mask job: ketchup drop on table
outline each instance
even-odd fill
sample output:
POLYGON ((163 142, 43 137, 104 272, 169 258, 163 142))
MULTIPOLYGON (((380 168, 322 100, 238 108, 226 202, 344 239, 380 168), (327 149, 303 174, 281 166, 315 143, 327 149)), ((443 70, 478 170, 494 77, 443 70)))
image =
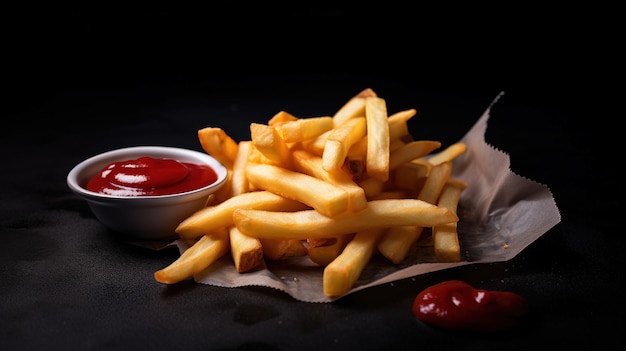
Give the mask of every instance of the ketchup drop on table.
POLYGON ((144 156, 136 159, 110 163, 88 182, 87 189, 91 191, 109 195, 126 196, 151 196, 175 194, 195 190, 214 183, 217 179, 217 173, 209 166, 177 161, 170 159, 161 159, 144 156))
POLYGON ((451 280, 434 285, 417 294, 412 307, 413 314, 422 322, 443 329, 457 331, 494 332, 511 328, 519 324, 528 313, 528 305, 526 300, 521 296, 512 292, 490 291, 477 289, 464 282, 457 280, 451 280))

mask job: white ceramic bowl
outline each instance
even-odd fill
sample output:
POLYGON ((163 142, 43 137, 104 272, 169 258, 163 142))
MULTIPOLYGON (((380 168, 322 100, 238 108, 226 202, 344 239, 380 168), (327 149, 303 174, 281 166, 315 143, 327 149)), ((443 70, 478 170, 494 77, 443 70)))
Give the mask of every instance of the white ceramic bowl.
POLYGON ((72 191, 86 200, 90 208, 98 220, 112 230, 134 239, 145 240, 169 240, 177 238, 175 228, 186 218, 198 210, 205 206, 210 195, 223 186, 227 178, 227 169, 213 157, 205 153, 180 148, 157 146, 139 146, 114 150, 91 157, 77 164, 69 173, 67 177, 67 184, 72 191), (216 182, 196 190, 170 195, 148 196, 118 196, 101 194, 87 190, 86 185, 90 179, 110 163, 120 161, 135 159, 142 156, 147 156, 155 158, 167 158, 185 162, 209 165, 214 169, 218 177, 216 182))

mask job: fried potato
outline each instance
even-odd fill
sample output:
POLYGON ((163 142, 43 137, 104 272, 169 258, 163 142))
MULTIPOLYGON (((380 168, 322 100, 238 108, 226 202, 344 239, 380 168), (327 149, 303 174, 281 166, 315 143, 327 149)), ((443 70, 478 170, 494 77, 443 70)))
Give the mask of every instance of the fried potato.
POLYGON ((466 144, 462 142, 458 142, 449 146, 440 152, 435 154, 431 157, 427 158, 429 162, 434 165, 444 162, 453 160, 465 152, 467 148, 466 144))
POLYGON ((260 239, 244 235, 234 226, 233 226, 228 229, 229 235, 231 256, 234 262, 237 272, 242 273, 247 272, 262 265, 264 263, 263 256, 264 252, 260 239))
POLYGON ((389 128, 386 104, 384 99, 376 97, 367 97, 365 104, 367 128, 367 146, 366 165, 365 170, 368 175, 385 182, 389 176, 389 160, 390 156, 389 149, 389 128))
POLYGON ((257 150, 263 154, 272 164, 288 169, 293 169, 292 164, 291 153, 288 146, 279 134, 275 127, 270 126, 258 123, 251 123, 250 126, 251 136, 252 142, 257 150))
POLYGON ((358 279, 367 263, 368 263, 376 249, 376 244, 384 232, 385 228, 373 228, 357 232, 353 239, 347 244, 342 252, 331 262, 324 268, 323 277, 323 290, 325 295, 330 296, 341 296, 350 290, 358 279))
MULTIPOLYGON (((432 230, 435 254, 439 262, 461 262, 460 246, 457 229, 457 222, 443 224, 434 226, 432 230)), ((466 183, 462 181, 454 179, 449 179, 442 191, 439 197, 438 204, 439 207, 446 208, 456 213, 461 192, 467 187, 466 183)))
POLYGON ((275 127, 279 126, 288 122, 296 121, 298 118, 289 113, 285 111, 280 111, 274 115, 268 122, 269 127, 270 126, 275 127))
POLYGON ((173 284, 185 280, 202 271, 218 259, 226 254, 229 249, 229 234, 225 228, 221 228, 213 232, 204 235, 194 244, 181 254, 178 259, 166 267, 155 272, 154 277, 156 281, 167 284, 173 284))
POLYGON ((299 142, 318 137, 321 134, 332 129, 333 127, 333 118, 328 116, 303 118, 282 124, 276 127, 279 134, 284 141, 288 143, 299 142))
POLYGON ((323 215, 331 217, 339 214, 348 210, 350 203, 350 198, 347 192, 342 188, 309 175, 289 170, 269 164, 248 163, 246 170, 248 178, 251 184, 260 189, 266 190, 287 198, 299 201, 313 208, 323 215))
POLYGON ((272 211, 249 209, 236 209, 233 215, 234 222, 241 232, 247 235, 260 238, 289 239, 305 240, 309 238, 320 238, 335 237, 345 234, 353 233, 371 228, 385 228, 394 226, 411 225, 427 227, 458 221, 458 217, 454 212, 417 199, 388 199, 371 201, 364 210, 357 212, 346 212, 334 217, 328 217, 315 210, 308 210, 289 212, 272 211))
POLYGON ((246 174, 245 167, 248 161, 251 150, 252 141, 240 141, 238 147, 238 152, 233 164, 233 167, 231 173, 232 174, 231 178, 230 197, 238 195, 250 191, 250 186, 246 174))
POLYGON ((215 158, 227 168, 232 170, 233 163, 237 155, 238 143, 227 134, 223 129, 216 127, 208 127, 198 130, 198 138, 204 151, 215 158))
POLYGON ((221 227, 229 227, 234 225, 233 218, 234 211, 239 208, 258 209, 262 209, 270 211, 293 211, 311 208, 306 205, 298 201, 280 196, 268 191, 257 191, 255 192, 243 193, 239 195, 231 197, 225 201, 217 205, 203 208, 193 214, 184 220, 177 226, 176 231, 182 239, 195 239, 201 237, 204 233, 213 231, 221 227))
POLYGON ((329 135, 326 140, 322 156, 322 165, 325 170, 330 171, 339 170, 343 165, 349 150, 352 145, 366 135, 366 122, 365 117, 356 117, 335 128, 329 135))
POLYGON ((365 116, 365 98, 370 97, 377 97, 376 93, 370 88, 367 88, 362 91, 353 97, 340 108, 333 116, 334 128, 339 126, 349 119, 361 116, 365 116))
POLYGON ((435 141, 419 140, 421 141, 414 141, 404 145, 399 149, 390 154, 389 158, 389 162, 388 166, 389 170, 393 170, 406 163, 410 161, 427 155, 433 151, 441 146, 441 142, 435 141))
POLYGON ((400 140, 404 142, 414 141, 409 131, 407 121, 413 117, 416 113, 416 109, 410 109, 395 113, 388 117, 389 131, 389 137, 391 141, 396 140, 400 140))

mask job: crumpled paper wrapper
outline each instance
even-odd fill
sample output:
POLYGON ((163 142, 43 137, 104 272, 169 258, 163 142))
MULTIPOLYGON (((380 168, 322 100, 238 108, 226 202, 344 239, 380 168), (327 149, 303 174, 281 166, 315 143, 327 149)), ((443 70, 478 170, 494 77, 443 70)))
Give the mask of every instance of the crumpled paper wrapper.
MULTIPOLYGON (((292 258, 282 261, 266 261, 264 266, 255 271, 241 274, 236 271, 231 257, 225 256, 194 277, 198 283, 231 288, 247 286, 263 286, 284 291, 298 301, 317 303, 331 302, 349 294, 371 287, 435 271, 471 264, 495 262, 510 260, 530 244, 561 221, 561 217, 551 192, 548 187, 513 173, 510 169, 510 159, 507 154, 487 144, 484 139, 491 108, 504 93, 500 93, 480 118, 461 140, 467 145, 467 151, 453 162, 453 177, 464 181, 469 185, 462 193, 457 210, 459 216, 458 231, 463 261, 456 263, 440 263, 435 259, 432 238, 429 231, 424 232, 404 262, 394 266, 380 255, 375 255, 365 268, 351 290, 341 297, 328 297, 323 292, 323 269, 305 257, 292 258)), ((182 254, 189 246, 182 240, 174 241, 182 254)))

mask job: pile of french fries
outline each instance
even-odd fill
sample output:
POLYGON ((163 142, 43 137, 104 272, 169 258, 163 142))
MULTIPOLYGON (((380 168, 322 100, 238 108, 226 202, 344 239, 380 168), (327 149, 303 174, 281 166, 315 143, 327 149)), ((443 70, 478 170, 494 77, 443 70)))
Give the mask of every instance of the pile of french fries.
POLYGON ((222 163, 229 171, 226 184, 213 194, 208 205, 179 224, 176 231, 183 240, 188 240, 192 245, 168 266, 154 273, 155 280, 162 283, 173 284, 192 277, 229 252, 237 272, 243 274, 264 267, 265 260, 281 260, 296 256, 307 256, 323 270, 323 292, 328 296, 341 296, 350 290, 373 255, 380 254, 394 264, 401 263, 425 230, 432 235, 435 256, 441 262, 457 262, 461 260, 457 228, 457 207, 460 195, 467 185, 462 181, 452 178, 452 161, 467 150, 465 144, 459 142, 441 149, 441 142, 429 140, 414 140, 409 131, 408 122, 417 112, 411 109, 388 115, 386 102, 369 87, 351 98, 331 116, 301 118, 281 110, 265 123, 250 124, 250 140, 236 141, 219 127, 208 127, 198 130, 198 137, 203 149, 222 163))

